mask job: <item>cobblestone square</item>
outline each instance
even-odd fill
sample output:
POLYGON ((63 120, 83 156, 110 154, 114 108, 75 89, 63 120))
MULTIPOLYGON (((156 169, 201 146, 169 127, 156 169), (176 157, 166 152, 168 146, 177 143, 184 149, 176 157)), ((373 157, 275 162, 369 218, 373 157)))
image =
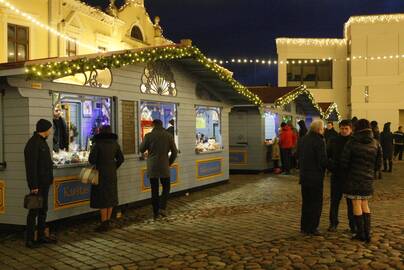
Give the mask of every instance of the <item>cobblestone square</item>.
POLYGON ((229 183, 192 193, 188 196, 175 197, 170 200, 170 216, 156 222, 151 219, 151 206, 132 208, 125 211, 123 218, 114 221, 113 229, 103 234, 93 232, 97 224, 97 218, 71 221, 58 229, 57 234, 59 241, 57 245, 49 245, 33 250, 25 248, 21 233, 2 236, 0 250, 0 269, 161 269, 351 269, 404 269, 403 261, 404 257, 404 163, 396 163, 393 174, 385 173, 382 180, 377 180, 375 184, 376 193, 370 204, 372 212, 373 234, 372 242, 368 244, 351 241, 345 214, 346 208, 342 202, 340 212, 341 222, 337 233, 327 233, 329 202, 329 180, 326 179, 323 211, 321 225, 322 236, 304 236, 299 232, 300 214, 300 190, 297 176, 275 176, 271 174, 245 175, 232 175, 229 183))

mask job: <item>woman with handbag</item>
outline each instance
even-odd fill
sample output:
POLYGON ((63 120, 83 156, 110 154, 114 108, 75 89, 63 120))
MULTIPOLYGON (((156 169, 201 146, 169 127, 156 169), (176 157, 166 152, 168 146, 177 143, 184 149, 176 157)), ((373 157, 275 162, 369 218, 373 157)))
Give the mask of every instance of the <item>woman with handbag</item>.
POLYGON ((101 220, 101 224, 97 229, 97 231, 102 232, 109 229, 110 221, 113 207, 118 205, 117 174, 117 170, 125 160, 117 141, 118 137, 117 135, 113 133, 110 126, 104 126, 100 128, 100 133, 94 136, 93 140, 94 144, 92 147, 89 157, 89 163, 94 166, 98 170, 99 174, 98 185, 93 184, 91 189, 90 204, 92 208, 100 209, 101 220))

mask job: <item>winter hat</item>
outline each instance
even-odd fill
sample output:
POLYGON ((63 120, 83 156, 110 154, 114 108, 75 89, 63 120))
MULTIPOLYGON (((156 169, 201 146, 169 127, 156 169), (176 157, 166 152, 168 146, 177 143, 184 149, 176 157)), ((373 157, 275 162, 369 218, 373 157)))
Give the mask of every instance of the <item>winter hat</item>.
POLYGON ((45 119, 40 119, 36 124, 36 131, 39 132, 44 132, 48 130, 52 127, 52 123, 49 121, 45 119))

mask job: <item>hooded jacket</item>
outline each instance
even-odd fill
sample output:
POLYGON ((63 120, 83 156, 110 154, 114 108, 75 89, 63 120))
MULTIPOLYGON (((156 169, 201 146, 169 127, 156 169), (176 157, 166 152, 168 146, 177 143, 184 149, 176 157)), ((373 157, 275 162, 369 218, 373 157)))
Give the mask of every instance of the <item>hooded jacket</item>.
POLYGON ((380 170, 382 161, 382 151, 380 145, 373 137, 371 129, 366 129, 355 133, 345 146, 340 161, 341 169, 347 171, 347 179, 344 188, 344 193, 351 195, 368 196, 373 194, 373 186, 374 172, 380 170))
POLYGON ((290 149, 295 147, 297 138, 296 135, 290 127, 291 126, 286 125, 286 126, 282 128, 281 133, 279 137, 280 139, 279 144, 280 148, 286 149, 290 149))
POLYGON ((383 157, 386 159, 391 159, 393 156, 393 135, 390 128, 391 123, 389 122, 387 123, 385 123, 383 130, 380 135, 380 143, 383 150, 383 157))

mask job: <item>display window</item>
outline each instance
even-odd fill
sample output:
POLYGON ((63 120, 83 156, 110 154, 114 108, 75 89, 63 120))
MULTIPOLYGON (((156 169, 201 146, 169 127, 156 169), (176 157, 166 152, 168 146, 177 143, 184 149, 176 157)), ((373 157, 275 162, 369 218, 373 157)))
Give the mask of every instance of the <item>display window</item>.
POLYGON ((201 153, 214 151, 218 151, 222 149, 221 119, 221 108, 217 107, 196 106, 196 152, 201 153))
POLYGON ((92 96, 87 96, 64 93, 53 93, 53 161, 56 166, 74 164, 87 163, 89 153, 94 135, 98 134, 102 126, 107 125, 111 125, 112 113, 112 99, 108 97, 92 96))
POLYGON ((279 129, 280 125, 279 120, 279 115, 270 111, 266 111, 264 115, 265 123, 265 140, 267 141, 271 141, 276 137, 279 135, 279 129))
POLYGON ((163 126, 169 133, 173 135, 175 142, 178 148, 177 116, 177 104, 173 103, 167 103, 151 101, 140 101, 140 138, 142 142, 144 137, 148 133, 152 131, 153 128, 152 125, 153 120, 158 119, 163 122, 163 126))

